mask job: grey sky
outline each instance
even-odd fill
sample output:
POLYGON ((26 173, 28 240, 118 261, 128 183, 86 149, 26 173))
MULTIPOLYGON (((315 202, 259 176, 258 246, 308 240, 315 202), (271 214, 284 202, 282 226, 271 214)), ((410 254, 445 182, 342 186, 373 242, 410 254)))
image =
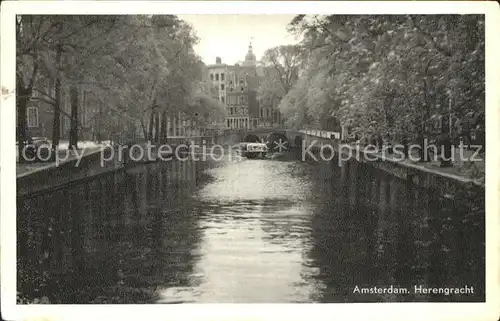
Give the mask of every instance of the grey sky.
POLYGON ((294 16, 292 15, 179 15, 180 18, 190 23, 194 28, 197 34, 200 39, 200 43, 195 47, 195 51, 200 55, 206 64, 210 64, 214 63, 217 56, 221 57, 224 63, 233 64, 239 60, 243 60, 248 48, 249 40, 253 37, 252 41, 254 52, 258 60, 260 60, 265 50, 274 46, 293 43, 297 42, 294 36, 289 34, 286 30, 288 24, 294 16))

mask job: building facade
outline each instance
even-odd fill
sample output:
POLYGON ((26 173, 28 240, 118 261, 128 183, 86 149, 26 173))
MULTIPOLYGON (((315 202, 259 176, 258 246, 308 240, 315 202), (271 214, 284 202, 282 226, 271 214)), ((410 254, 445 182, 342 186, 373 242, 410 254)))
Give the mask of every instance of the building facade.
MULTIPOLYGON (((27 133, 28 137, 46 137, 51 139, 53 133, 54 111, 53 97, 55 97, 55 84, 53 80, 47 79, 39 79, 36 87, 33 91, 32 98, 28 103, 27 108, 27 133)), ((98 111, 95 109, 96 105, 91 92, 80 86, 78 89, 78 118, 79 140, 93 140, 94 136, 98 111)), ((59 135, 61 140, 67 140, 69 137, 71 113, 69 87, 61 86, 61 93, 59 135)))
MULTIPOLYGON (((106 117, 120 117, 109 112, 95 94, 83 86, 79 86, 77 95, 78 101, 78 141, 102 141, 109 140, 116 141, 126 139, 138 139, 145 138, 140 120, 127 122, 121 121, 113 125, 103 123, 106 117)), ((55 96, 55 89, 54 82, 48 79, 44 80, 40 79, 27 106, 27 137, 45 137, 50 140, 53 138, 54 107, 53 100, 55 96)), ((167 137, 186 137, 210 135, 214 134, 220 126, 216 119, 202 127, 187 115, 180 112, 168 114, 166 118, 167 137)), ((59 135, 61 141, 69 140, 69 136, 71 124, 71 105, 69 87, 62 86, 61 91, 59 135)))
POLYGON ((212 97, 224 105, 227 111, 227 116, 225 120, 225 127, 228 129, 250 129, 260 127, 267 127, 279 124, 281 119, 276 105, 269 104, 265 101, 259 101, 257 93, 261 81, 265 76, 263 67, 257 65, 257 60, 250 42, 245 59, 241 64, 230 65, 222 63, 221 57, 216 57, 216 63, 208 66, 209 76, 210 80, 217 89, 216 94, 212 97))

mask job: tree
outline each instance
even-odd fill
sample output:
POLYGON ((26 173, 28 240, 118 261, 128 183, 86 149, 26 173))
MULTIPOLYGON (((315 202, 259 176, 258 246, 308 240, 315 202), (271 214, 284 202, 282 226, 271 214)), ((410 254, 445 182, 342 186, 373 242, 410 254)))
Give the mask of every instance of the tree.
POLYGON ((262 59, 261 63, 264 68, 264 72, 265 74, 257 91, 257 96, 259 100, 269 102, 271 106, 274 106, 290 91, 297 81, 301 67, 303 63, 303 51, 301 47, 296 45, 284 45, 275 47, 266 50, 262 59))
MULTIPOLYGON (((47 36, 53 29, 58 27, 57 21, 53 21, 50 17, 45 17, 36 19, 32 16, 18 16, 16 20, 16 93, 17 129, 16 131, 19 151, 21 156, 27 140, 27 135, 26 131, 27 127, 26 121, 27 113, 27 106, 33 94, 33 90, 40 70, 40 66, 43 60, 44 53, 43 43, 47 36)), ((24 161, 24 157, 20 157, 20 162, 24 161)))
MULTIPOLYGON (((166 137, 166 116, 181 113, 193 118, 199 111, 198 107, 194 108, 192 102, 197 93, 197 86, 202 81, 203 64, 192 48, 198 40, 191 27, 175 16, 23 16, 18 19, 18 137, 26 137, 26 106, 29 100, 41 100, 54 107, 53 132, 53 144, 58 145, 60 116, 71 118, 70 145, 76 149, 80 130, 84 125, 80 120, 82 98, 80 93, 83 89, 92 100, 93 113, 90 117, 97 132, 93 135, 99 139, 106 136, 136 132, 141 126, 145 138, 157 140, 166 137), (62 107, 62 95, 70 93, 71 111, 67 114, 62 107), (45 87, 50 82, 54 84, 55 90, 48 92, 45 87), (41 94, 33 98, 33 90, 41 94)), ((211 110, 213 104, 202 98, 203 103, 198 105, 211 110)))
POLYGON ((305 66, 300 78, 295 87, 306 86, 299 90, 290 90, 287 94, 295 97, 285 97, 279 108, 294 120, 303 119, 303 123, 295 126, 321 126, 321 119, 333 114, 362 135, 382 134, 420 136, 432 135, 433 119, 449 112, 448 103, 451 95, 454 101, 451 112, 459 119, 472 110, 477 111, 484 109, 484 22, 482 17, 471 15, 464 16, 456 15, 431 16, 427 15, 385 16, 314 16, 298 15, 290 23, 290 31, 302 36, 301 46, 307 50, 305 66), (305 95, 308 103, 293 108, 289 101, 300 101, 298 95, 305 95))
MULTIPOLYGON (((76 71, 78 66, 68 63, 78 53, 82 54, 82 50, 89 47, 82 41, 93 42, 87 35, 92 34, 96 37, 102 34, 103 26, 112 24, 113 19, 91 16, 38 16, 28 15, 19 17, 17 21, 17 58, 18 62, 17 89, 18 102, 17 106, 18 120, 18 138, 20 142, 26 140, 26 108, 29 100, 40 100, 53 106, 54 110, 52 141, 56 147, 59 142, 59 129, 61 110, 61 94, 62 86, 69 84, 74 87, 80 84, 70 76, 74 75, 68 68, 73 66, 76 71), (45 85, 50 82, 55 83, 55 94, 46 91, 45 85), (34 90, 41 94, 36 98, 32 97, 34 90), (26 78, 29 69, 32 73, 26 78), (99 24, 99 28, 93 27, 99 24), (102 30, 96 34, 96 30, 102 30)), ((72 138, 75 139, 78 121, 72 120, 72 138)), ((78 112, 74 110, 72 114, 75 118, 78 112)), ((73 90, 71 95, 76 95, 77 91, 73 90)), ((78 108, 77 102, 72 107, 78 108)))

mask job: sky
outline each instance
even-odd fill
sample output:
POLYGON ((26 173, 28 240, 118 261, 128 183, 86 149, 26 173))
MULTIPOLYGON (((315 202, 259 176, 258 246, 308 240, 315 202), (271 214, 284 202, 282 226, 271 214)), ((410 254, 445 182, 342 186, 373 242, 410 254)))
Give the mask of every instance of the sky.
POLYGON ((243 60, 248 50, 249 43, 252 38, 253 51, 256 56, 257 60, 260 60, 265 50, 275 46, 296 43, 298 42, 293 35, 289 34, 286 29, 287 26, 294 16, 292 15, 179 15, 179 17, 193 26, 196 33, 200 40, 199 44, 195 47, 195 51, 201 56, 205 64, 214 64, 216 57, 221 57, 223 63, 232 64, 243 60))

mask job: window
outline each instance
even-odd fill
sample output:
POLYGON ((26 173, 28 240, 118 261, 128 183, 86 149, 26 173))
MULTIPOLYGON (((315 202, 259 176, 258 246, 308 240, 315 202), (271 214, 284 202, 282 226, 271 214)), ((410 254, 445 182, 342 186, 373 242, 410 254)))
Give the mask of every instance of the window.
POLYGON ((219 81, 219 74, 215 74, 215 80, 218 81, 219 81))
POLYGON ((229 85, 232 86, 233 85, 233 81, 231 80, 229 80, 229 85))
POLYGON ((225 101, 225 97, 221 97, 221 101, 224 105, 225 101))
POLYGON ((39 123, 38 116, 38 108, 36 107, 28 107, 27 110, 27 124, 29 128, 38 127, 38 121, 39 123))
POLYGON ((221 84, 220 86, 221 90, 224 90, 225 89, 224 86, 225 88, 224 84, 221 84))
POLYGON ((244 91, 244 87, 242 87, 240 89, 242 93, 244 91))
POLYGON ((240 78, 240 84, 243 85, 244 83, 244 79, 242 78, 240 78))
POLYGON ((220 76, 220 80, 223 81, 224 81, 224 73, 221 73, 220 76))
POLYGON ((210 78, 213 82, 214 78, 214 75, 212 74, 210 74, 210 78))
POLYGON ((233 87, 229 87, 229 91, 232 92, 233 92, 233 87))

